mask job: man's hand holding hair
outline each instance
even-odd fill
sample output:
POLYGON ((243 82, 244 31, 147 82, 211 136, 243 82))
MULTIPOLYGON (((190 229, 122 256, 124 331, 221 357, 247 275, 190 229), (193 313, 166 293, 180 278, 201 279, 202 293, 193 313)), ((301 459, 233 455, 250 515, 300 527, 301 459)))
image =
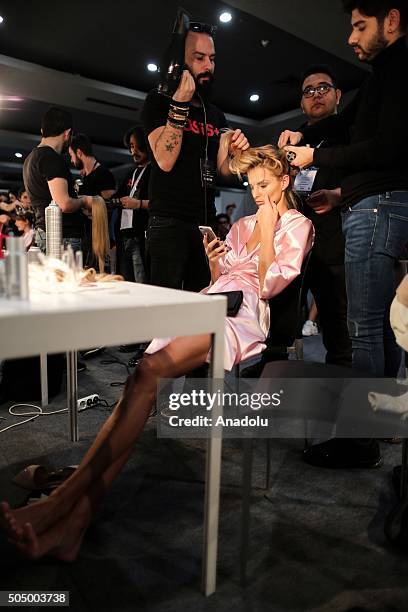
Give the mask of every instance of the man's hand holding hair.
POLYGON ((288 145, 296 146, 301 142, 303 138, 303 134, 298 131, 296 132, 288 130, 284 130, 281 134, 278 141, 278 148, 282 148, 288 145))

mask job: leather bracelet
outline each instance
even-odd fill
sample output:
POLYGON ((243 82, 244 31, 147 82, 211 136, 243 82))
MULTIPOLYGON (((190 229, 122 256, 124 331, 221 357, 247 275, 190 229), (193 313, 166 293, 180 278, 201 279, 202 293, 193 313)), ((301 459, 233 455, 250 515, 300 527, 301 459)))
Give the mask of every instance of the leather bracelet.
POLYGON ((172 106, 174 106, 181 109, 189 110, 190 102, 182 102, 171 99, 170 104, 172 106))

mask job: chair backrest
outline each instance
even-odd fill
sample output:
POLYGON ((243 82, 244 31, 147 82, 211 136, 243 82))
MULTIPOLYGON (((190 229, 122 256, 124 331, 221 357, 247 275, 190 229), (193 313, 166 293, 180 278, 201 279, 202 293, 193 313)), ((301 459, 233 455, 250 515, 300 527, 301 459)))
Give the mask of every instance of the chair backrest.
POLYGON ((270 327, 268 344, 286 347, 292 345, 295 339, 302 337, 302 321, 301 312, 307 290, 305 279, 306 272, 311 256, 310 250, 303 262, 300 275, 287 287, 279 294, 273 298, 269 300, 270 310, 270 327))

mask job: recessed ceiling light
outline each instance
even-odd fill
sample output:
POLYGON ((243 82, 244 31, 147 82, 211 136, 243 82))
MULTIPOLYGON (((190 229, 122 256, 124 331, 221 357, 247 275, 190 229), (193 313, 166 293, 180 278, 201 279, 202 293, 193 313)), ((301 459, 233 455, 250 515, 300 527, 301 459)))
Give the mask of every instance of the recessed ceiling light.
POLYGON ((257 94, 252 94, 250 97, 250 101, 253 102, 258 102, 260 98, 261 97, 257 94))
POLYGON ((243 186, 247 187, 248 186, 248 182, 246 181, 244 181, 243 184, 243 186))
POLYGON ((232 20, 232 16, 231 13, 227 12, 223 12, 219 17, 219 20, 223 23, 228 23, 232 20))
POLYGON ((149 63, 147 66, 148 71, 152 72, 156 72, 158 70, 158 66, 154 63, 149 63))
POLYGON ((23 154, 22 156, 22 153, 18 152, 15 152, 15 157, 20 158, 22 158, 23 154))
POLYGON ((3 23, 4 19, 1 15, 0 18, 0 24, 3 23))

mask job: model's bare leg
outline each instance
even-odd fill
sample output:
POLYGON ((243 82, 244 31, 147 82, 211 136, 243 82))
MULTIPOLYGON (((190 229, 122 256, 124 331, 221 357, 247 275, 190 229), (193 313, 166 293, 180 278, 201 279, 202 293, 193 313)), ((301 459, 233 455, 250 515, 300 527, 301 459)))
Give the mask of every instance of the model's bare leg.
POLYGON ((74 561, 78 555, 84 535, 98 504, 111 484, 126 462, 132 450, 130 450, 125 453, 111 466, 104 473, 87 491, 73 507, 69 513, 41 534, 37 534, 30 523, 26 523, 21 526, 19 537, 13 540, 20 553, 29 558, 36 559, 46 555, 51 555, 65 561, 74 561))
POLYGON ((22 537, 22 528, 25 523, 30 523, 36 533, 41 534, 60 521, 87 492, 118 459, 130 452, 148 417, 155 398, 158 378, 174 378, 180 376, 204 363, 210 347, 210 336, 206 334, 200 336, 177 338, 160 351, 143 359, 133 375, 129 377, 122 397, 111 415, 105 423, 78 468, 68 480, 55 490, 49 498, 17 510, 10 510, 3 506, 0 510, 2 514, 2 525, 13 539, 22 537))

